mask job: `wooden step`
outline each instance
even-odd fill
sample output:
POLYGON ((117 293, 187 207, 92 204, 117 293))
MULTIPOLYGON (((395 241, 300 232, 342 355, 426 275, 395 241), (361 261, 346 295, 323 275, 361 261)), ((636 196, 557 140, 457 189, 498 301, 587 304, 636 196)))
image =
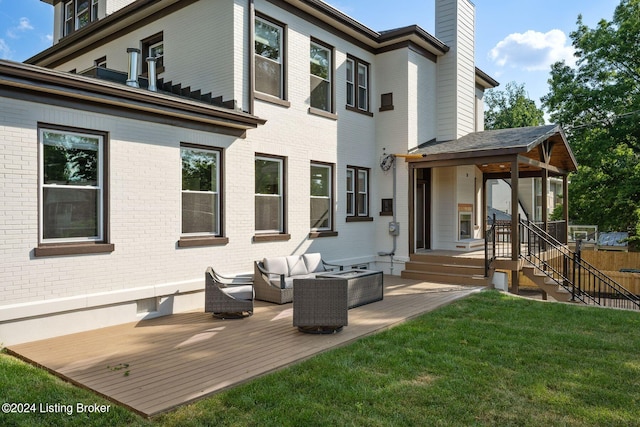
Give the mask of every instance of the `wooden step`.
POLYGON ((432 254, 410 254, 410 260, 405 265, 405 270, 401 273, 401 277, 411 279, 422 280, 430 282, 451 284, 488 286, 492 284, 492 274, 488 277, 484 277, 485 271, 485 263, 483 258, 478 258, 464 257, 464 254, 455 254, 451 255, 434 253, 432 254))
POLYGON ((538 273, 536 269, 530 264, 525 264, 523 267, 523 274, 541 289, 556 300, 564 302, 569 302, 572 296, 569 292, 552 279, 545 275, 538 273))
POLYGON ((487 286, 491 285, 491 278, 484 277, 484 275, 471 275, 448 273, 429 273, 424 271, 410 270, 405 269, 401 273, 402 278, 418 280, 435 283, 452 284, 478 286, 487 286))

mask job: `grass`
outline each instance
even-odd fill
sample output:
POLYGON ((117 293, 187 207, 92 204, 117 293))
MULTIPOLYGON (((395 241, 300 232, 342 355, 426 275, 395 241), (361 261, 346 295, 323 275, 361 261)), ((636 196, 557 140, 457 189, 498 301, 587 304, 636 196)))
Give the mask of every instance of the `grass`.
MULTIPOLYGON (((154 425, 177 426, 424 426, 481 425, 520 426, 640 426, 640 313, 541 302, 517 298, 491 291, 474 295, 382 333, 362 339, 351 345, 325 353, 287 369, 261 378, 148 421, 141 419, 114 405, 109 414, 94 415, 79 421, 77 416, 51 416, 42 424, 24 414, 0 414, 0 425, 154 425)), ((3 355, 0 359, 0 396, 12 402, 98 402, 94 395, 66 384, 36 369, 3 355)))

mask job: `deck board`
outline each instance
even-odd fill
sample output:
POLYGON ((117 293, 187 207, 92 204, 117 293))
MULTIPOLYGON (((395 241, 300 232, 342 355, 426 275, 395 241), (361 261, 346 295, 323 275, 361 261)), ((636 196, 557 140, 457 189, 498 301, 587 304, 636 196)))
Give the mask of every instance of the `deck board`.
POLYGON ((293 317, 292 304, 278 305, 257 301, 253 317, 239 320, 219 320, 204 312, 177 313, 173 315, 12 346, 7 350, 12 354, 44 368, 69 381, 92 390, 145 416, 153 416, 285 367, 332 348, 344 345, 359 338, 388 328, 474 292, 481 288, 430 283, 390 276, 385 276, 384 300, 349 310, 348 324, 341 332, 330 335, 301 334, 292 324, 293 317))

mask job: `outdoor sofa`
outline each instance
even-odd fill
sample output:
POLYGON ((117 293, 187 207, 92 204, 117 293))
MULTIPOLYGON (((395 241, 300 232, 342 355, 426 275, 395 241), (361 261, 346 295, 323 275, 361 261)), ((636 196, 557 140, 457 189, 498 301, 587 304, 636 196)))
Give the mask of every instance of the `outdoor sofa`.
POLYGON ((320 253, 307 253, 309 254, 274 257, 267 257, 260 261, 255 262, 254 282, 255 298, 261 300, 281 304, 287 303, 293 301, 293 283, 294 279, 315 278, 316 274, 334 270, 343 270, 343 266, 328 263, 323 260, 320 253))

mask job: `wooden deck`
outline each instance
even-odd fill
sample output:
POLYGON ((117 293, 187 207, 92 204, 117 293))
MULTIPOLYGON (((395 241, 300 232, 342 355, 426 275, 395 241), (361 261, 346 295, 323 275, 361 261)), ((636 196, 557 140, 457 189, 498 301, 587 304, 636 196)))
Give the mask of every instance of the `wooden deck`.
POLYGON ((292 304, 278 305, 257 301, 253 317, 237 320, 220 320, 202 312, 184 313, 13 346, 8 349, 11 354, 42 367, 71 382, 94 391, 145 416, 150 417, 282 368, 332 348, 344 345, 361 337, 383 330, 475 292, 481 288, 427 283, 386 275, 384 300, 349 310, 349 324, 341 332, 331 335, 313 335, 300 333, 292 324, 292 304))

